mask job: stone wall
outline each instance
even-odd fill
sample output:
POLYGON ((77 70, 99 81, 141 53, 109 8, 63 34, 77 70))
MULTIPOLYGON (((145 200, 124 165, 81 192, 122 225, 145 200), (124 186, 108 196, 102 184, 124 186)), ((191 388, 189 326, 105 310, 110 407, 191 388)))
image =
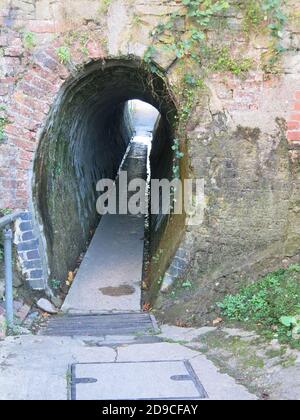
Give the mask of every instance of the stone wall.
MULTIPOLYGON (((231 1, 231 8, 218 18, 218 24, 205 31, 206 40, 215 46, 224 41, 234 57, 248 57, 251 66, 240 75, 235 66, 239 59, 228 61, 226 70, 211 66, 204 76, 199 65, 199 75, 203 78, 201 85, 193 87, 193 99, 187 111, 182 86, 183 76, 189 73, 191 66, 188 57, 185 65, 178 58, 179 52, 166 47, 173 34, 163 34, 163 42, 149 60, 148 46, 154 42, 151 35, 159 22, 165 22, 176 11, 176 28, 181 35, 188 24, 181 1, 144 1, 114 0, 110 2, 84 1, 41 1, 2 0, 0 11, 1 82, 0 86, 1 118, 3 133, 0 145, 0 207, 20 208, 32 212, 35 228, 39 235, 39 246, 47 257, 43 265, 55 275, 63 276, 79 251, 75 242, 87 239, 77 232, 88 232, 89 226, 81 220, 93 221, 87 206, 83 217, 79 216, 78 208, 84 208, 69 199, 63 207, 57 185, 70 197, 64 183, 60 184, 62 175, 71 176, 77 170, 70 153, 65 155, 69 171, 60 172, 56 157, 47 171, 48 158, 63 154, 64 148, 82 156, 79 142, 70 133, 87 127, 85 131, 91 140, 94 123, 89 124, 85 111, 96 97, 100 98, 106 83, 111 88, 105 91, 103 104, 112 111, 115 106, 133 97, 148 101, 159 108, 167 119, 170 109, 178 108, 178 115, 188 113, 186 120, 180 123, 177 135, 185 155, 180 165, 181 175, 204 178, 206 185, 206 209, 203 226, 186 228, 183 221, 169 218, 153 251, 159 264, 152 264, 157 280, 163 275, 179 244, 190 253, 190 276, 196 288, 174 306, 174 311, 165 310, 170 317, 183 316, 190 307, 199 318, 209 311, 209 306, 219 295, 238 286, 245 274, 253 273, 253 278, 299 253, 299 132, 298 121, 300 77, 299 47, 300 43, 299 8, 298 1, 288 0, 286 8, 288 19, 280 35, 283 50, 275 72, 262 66, 261 59, 270 53, 270 37, 263 31, 252 30, 245 32, 243 2, 231 1), (71 257, 63 260, 62 268, 53 260, 55 248, 59 254, 64 233, 52 235, 54 218, 41 217, 41 199, 36 199, 44 188, 50 192, 43 211, 61 218, 66 207, 73 227, 68 233, 65 246, 73 249, 71 257), (100 73, 116 65, 116 61, 128 68, 111 81, 111 73, 100 73), (76 107, 83 93, 85 108, 76 107), (87 73, 91 76, 90 87, 85 85, 87 73), (42 155, 46 161, 41 165, 42 155), (47 202, 52 194, 52 203, 47 202)), ((83 186, 79 199, 92 203, 94 198, 83 186)), ((122 148, 108 161, 118 160, 122 153, 122 148)), ((58 221, 62 233, 66 223, 58 221)))

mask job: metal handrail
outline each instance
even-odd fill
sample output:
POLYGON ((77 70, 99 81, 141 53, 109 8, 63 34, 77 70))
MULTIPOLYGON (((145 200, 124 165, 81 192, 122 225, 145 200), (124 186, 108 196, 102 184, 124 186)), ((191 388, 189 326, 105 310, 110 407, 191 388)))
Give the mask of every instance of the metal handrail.
POLYGON ((13 280, 12 257, 12 244, 13 234, 11 224, 19 218, 22 213, 21 211, 18 211, 0 218, 0 229, 3 228, 4 244, 4 252, 5 274, 5 296, 6 316, 7 324, 8 328, 13 328, 14 322, 13 297, 13 280))
POLYGON ((20 217, 23 212, 21 211, 17 211, 2 217, 1 219, 0 217, 0 228, 2 228, 10 224, 20 217))

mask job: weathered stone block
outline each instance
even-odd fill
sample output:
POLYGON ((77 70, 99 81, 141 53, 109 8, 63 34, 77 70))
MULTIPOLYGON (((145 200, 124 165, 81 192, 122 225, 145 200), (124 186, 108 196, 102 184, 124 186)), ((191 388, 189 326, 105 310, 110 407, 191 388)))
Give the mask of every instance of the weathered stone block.
POLYGON ((20 225, 20 230, 23 232, 32 231, 33 227, 33 226, 31 222, 22 222, 20 225))
POLYGON ((43 275, 43 271, 41 270, 33 270, 31 271, 30 272, 30 279, 40 279, 43 275))
POLYGON ((39 260, 30 260, 28 261, 24 261, 24 263, 23 263, 25 268, 28 269, 39 269, 43 268, 41 266, 41 261, 39 260))
POLYGON ((30 231, 26 232, 22 235, 22 240, 24 241, 33 240, 34 238, 34 236, 32 232, 30 231))
POLYGON ((30 262, 30 260, 35 260, 40 258, 40 256, 39 251, 35 250, 33 251, 26 252, 28 253, 26 254, 27 258, 30 262))
POLYGON ((39 244, 37 239, 33 239, 35 240, 32 240, 20 243, 17 246, 18 251, 29 251, 38 249, 38 244, 39 244))

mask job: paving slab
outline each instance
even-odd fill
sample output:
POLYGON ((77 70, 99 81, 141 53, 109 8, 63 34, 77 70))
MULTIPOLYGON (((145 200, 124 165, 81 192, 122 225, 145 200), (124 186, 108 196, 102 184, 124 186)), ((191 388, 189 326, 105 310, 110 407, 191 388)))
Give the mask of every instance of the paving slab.
POLYGON ((68 400, 68 377, 69 365, 77 362, 88 363, 96 361, 114 361, 116 357, 116 351, 108 347, 89 347, 81 340, 66 338, 26 336, 20 337, 9 337, 0 342, 0 400, 68 400))
POLYGON ((197 352, 177 343, 158 343, 154 345, 152 344, 145 344, 141 345, 137 344, 118 348, 118 352, 117 361, 139 361, 174 360, 188 360, 198 355, 197 352))
POLYGON ((209 399, 214 400, 257 400, 257 397, 249 392, 244 386, 237 384, 235 380, 227 374, 221 373, 212 362, 208 360, 205 356, 201 355, 191 359, 190 362, 198 378, 200 378, 203 385, 208 395, 209 399))
POLYGON ((70 365, 85 366, 76 371, 76 378, 93 378, 97 380, 97 388, 95 382, 91 382, 89 391, 85 384, 78 391, 77 399, 100 399, 104 397, 120 399, 124 397, 129 397, 133 399, 146 398, 186 398, 190 397, 201 398, 201 394, 195 392, 195 383, 202 384, 210 399, 256 399, 244 387, 238 384, 229 376, 221 373, 205 356, 176 343, 159 343, 127 345, 101 346, 91 342, 90 338, 80 339, 67 337, 27 336, 20 337, 9 337, 0 342, 0 400, 65 400, 70 398, 70 365), (188 361, 199 381, 187 380, 185 361, 188 361))
POLYGON ((188 361, 147 361, 145 362, 136 362, 85 364, 74 364, 72 367, 72 391, 71 395, 73 400, 127 400, 150 399, 205 399, 207 395, 188 361))
POLYGON ((214 327, 191 328, 184 328, 175 326, 167 325, 162 325, 160 328, 161 332, 159 336, 166 339, 181 342, 189 342, 198 338, 199 337, 208 333, 216 330, 216 328, 214 327))

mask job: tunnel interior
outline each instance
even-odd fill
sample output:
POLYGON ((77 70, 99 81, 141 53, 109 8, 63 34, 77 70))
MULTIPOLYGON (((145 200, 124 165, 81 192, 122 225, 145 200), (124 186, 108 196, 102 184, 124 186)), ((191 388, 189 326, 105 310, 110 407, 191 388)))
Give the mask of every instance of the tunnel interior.
MULTIPOLYGON (((97 195, 96 184, 102 178, 115 179, 121 162, 133 135, 133 128, 128 101, 136 99, 152 105, 159 111, 160 116, 154 131, 150 158, 151 176, 159 179, 172 177, 173 145, 176 115, 176 106, 165 78, 153 72, 146 65, 137 60, 110 60, 105 62, 95 62, 87 66, 65 83, 52 107, 47 123, 42 133, 34 164, 33 189, 33 201, 46 248, 49 279, 59 280, 63 286, 68 273, 77 266, 80 254, 84 252, 96 226, 99 222, 96 206, 97 195)), ((167 226, 156 216, 150 216, 150 239, 153 254, 167 226)))

